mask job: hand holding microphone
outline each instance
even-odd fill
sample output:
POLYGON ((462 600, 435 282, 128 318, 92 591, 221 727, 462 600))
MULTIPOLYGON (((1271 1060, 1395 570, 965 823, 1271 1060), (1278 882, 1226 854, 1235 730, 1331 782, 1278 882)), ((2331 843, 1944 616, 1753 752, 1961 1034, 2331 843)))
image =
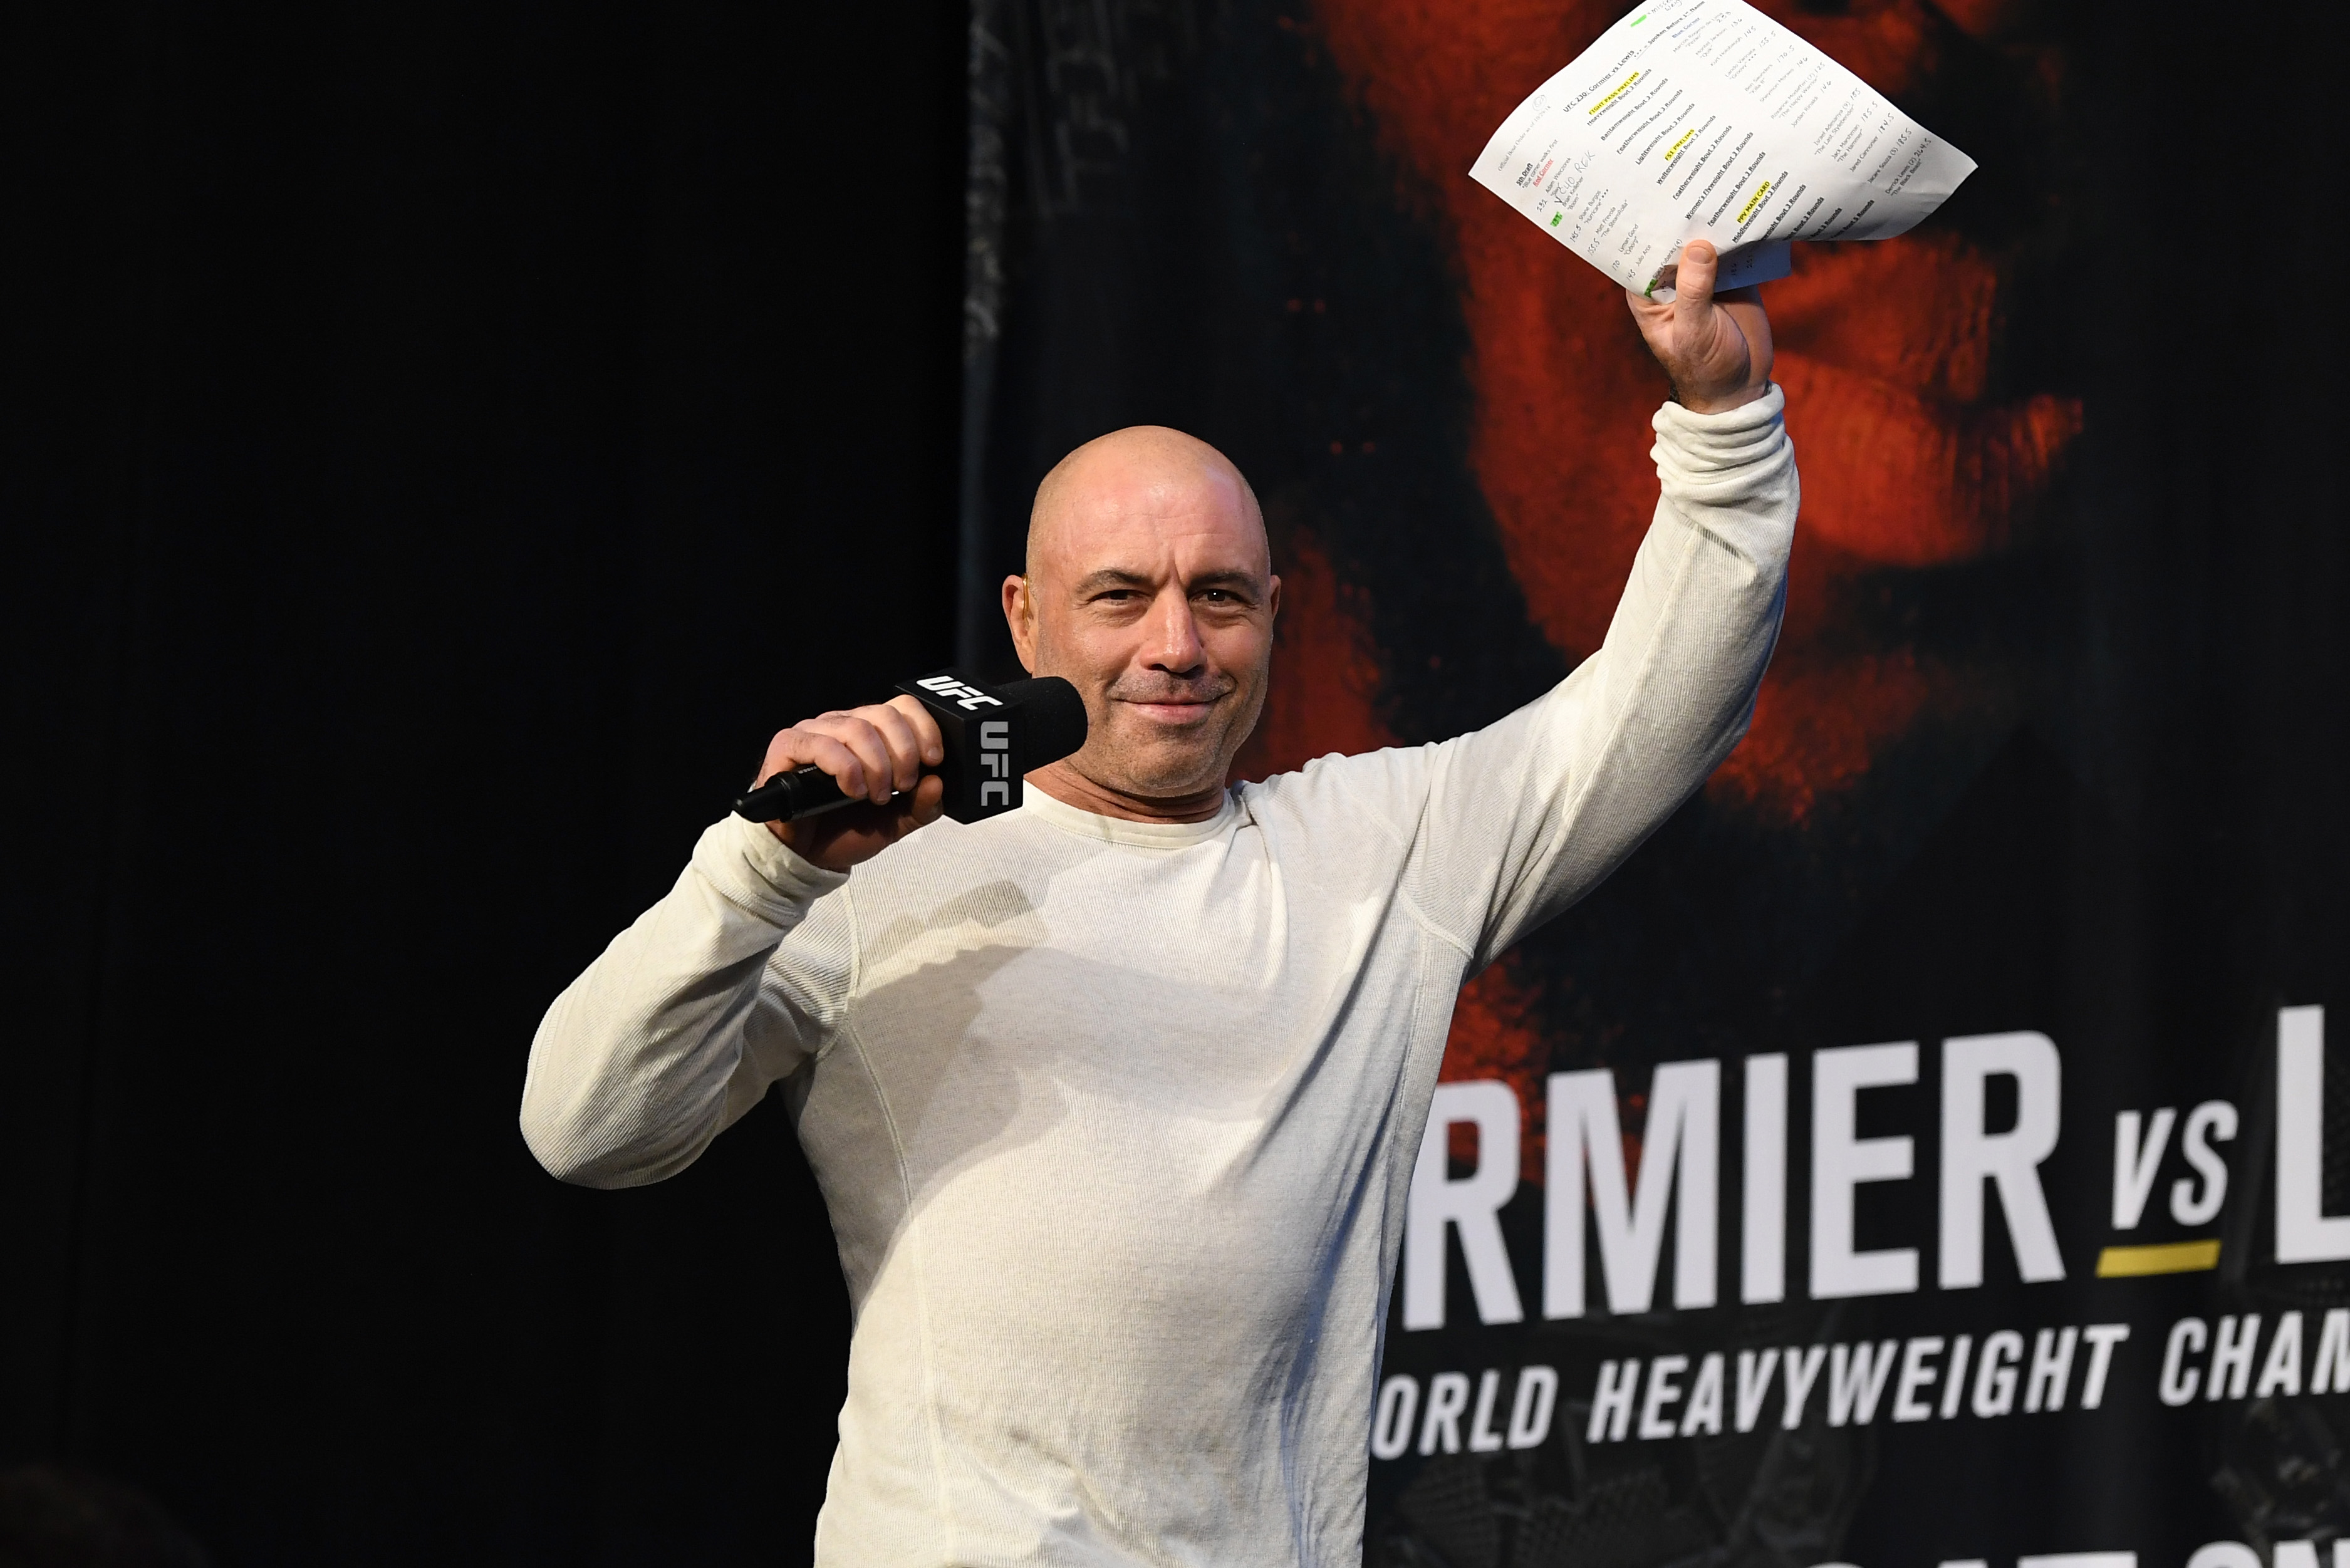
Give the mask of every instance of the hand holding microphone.
POLYGON ((763 782, 735 803, 736 815, 763 823, 800 857, 827 869, 846 870, 945 814, 971 822, 1019 805, 1024 774, 1077 751, 1087 736, 1083 700, 1067 681, 1051 676, 993 687, 951 670, 904 683, 888 702, 825 713, 776 733, 756 776, 763 782))

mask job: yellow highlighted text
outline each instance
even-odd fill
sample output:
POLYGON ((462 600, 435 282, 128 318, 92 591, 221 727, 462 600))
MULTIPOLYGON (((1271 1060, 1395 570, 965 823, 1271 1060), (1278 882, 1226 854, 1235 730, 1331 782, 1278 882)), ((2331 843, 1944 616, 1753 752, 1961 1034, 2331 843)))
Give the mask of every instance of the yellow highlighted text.
POLYGON ((1596 115, 1615 101, 1640 79, 1645 72, 1636 71, 1587 111, 1587 117, 1596 115))

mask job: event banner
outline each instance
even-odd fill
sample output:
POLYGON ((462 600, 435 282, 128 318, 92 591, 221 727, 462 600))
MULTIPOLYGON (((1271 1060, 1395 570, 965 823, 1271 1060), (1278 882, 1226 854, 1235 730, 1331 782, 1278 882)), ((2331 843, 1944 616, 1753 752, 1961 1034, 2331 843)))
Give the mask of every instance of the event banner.
MULTIPOLYGON (((2303 557, 2276 543, 2300 504, 2218 437, 2182 468, 2142 378, 2073 308, 2123 215, 2104 192, 2137 109, 2159 108, 2061 6, 1856 3, 1759 7, 1981 166, 1937 213, 1897 240, 1794 245, 1792 275, 1764 286, 1804 497, 1783 632, 1748 737, 1704 788, 1599 891, 1468 984, 1413 1184, 1373 1412, 1367 1561, 1456 1568, 1766 1563, 1782 1568, 2350 1568, 2350 1023, 2340 790, 2339 639, 2299 606, 2350 591, 2342 549, 2303 557), (2223 524, 2148 465, 2272 498, 2223 524)), ((1656 499, 1649 418, 1668 389, 1628 321, 1621 290, 1465 172, 1513 109, 1633 12, 1573 0, 1535 7, 1493 0, 974 0, 972 29, 962 638, 969 668, 1016 674, 995 607, 1038 477, 1076 442, 1133 422, 1180 426, 1230 453, 1261 494, 1284 587, 1272 696, 1243 773, 1462 733, 1530 701, 1597 647, 1656 499)), ((2207 347, 2228 317, 2224 279, 2174 306, 2207 347)))

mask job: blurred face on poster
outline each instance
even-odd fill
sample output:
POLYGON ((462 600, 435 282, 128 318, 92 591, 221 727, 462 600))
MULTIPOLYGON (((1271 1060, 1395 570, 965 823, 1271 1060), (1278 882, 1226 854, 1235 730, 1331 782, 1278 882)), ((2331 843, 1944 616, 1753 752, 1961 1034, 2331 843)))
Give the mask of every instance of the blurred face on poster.
MULTIPOLYGON (((2007 677, 1991 659, 1955 656, 1887 590, 2031 547, 2042 500, 2082 423, 2079 401, 2016 373, 2016 276, 2046 245, 2046 199, 2012 188, 2022 159, 1999 159, 1997 125, 2043 113, 2063 81, 2059 51, 2033 41, 2015 0, 1862 0, 1831 6, 1760 0, 1760 7, 1828 52, 1986 164, 1948 217, 1894 242, 1798 246, 1795 275, 1765 290, 1804 491, 1785 630, 1749 738, 1708 787, 1710 799, 1762 828, 1802 828, 1923 729, 1997 729, 2007 677), (1998 232, 1970 230, 1966 213, 1995 213, 1998 232)), ((1513 105, 1617 17, 1619 5, 1494 0, 1432 7, 1409 0, 1316 0, 1312 25, 1408 188, 1450 234, 1471 353, 1471 464, 1531 614, 1550 643, 1577 658, 1598 646, 1657 493, 1645 421, 1663 389, 1610 281, 1550 242, 1464 175, 1468 161, 1513 105)))

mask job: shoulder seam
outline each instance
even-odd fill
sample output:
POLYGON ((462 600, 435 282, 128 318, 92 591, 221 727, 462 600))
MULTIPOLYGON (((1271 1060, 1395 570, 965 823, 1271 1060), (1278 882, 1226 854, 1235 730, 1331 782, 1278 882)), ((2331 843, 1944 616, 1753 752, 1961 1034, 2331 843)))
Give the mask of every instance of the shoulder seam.
POLYGON ((820 1063, 831 1054, 842 1035, 849 1029, 851 1015, 860 990, 862 974, 861 935, 858 906, 853 895, 853 884, 843 884, 833 894, 842 899, 847 919, 847 974, 840 1005, 840 1017, 837 1025, 830 1031, 821 1046, 810 1055, 811 1062, 820 1063))
MULTIPOLYGON (((1405 877, 1399 876, 1395 896, 1406 913, 1424 932, 1446 943, 1474 961, 1474 950, 1461 939, 1446 929, 1420 906, 1411 892, 1405 877)), ((1332 782, 1353 800, 1358 808, 1396 844, 1402 856, 1402 867, 1408 870, 1413 861, 1415 844, 1363 798, 1340 770, 1332 770, 1332 782)))

